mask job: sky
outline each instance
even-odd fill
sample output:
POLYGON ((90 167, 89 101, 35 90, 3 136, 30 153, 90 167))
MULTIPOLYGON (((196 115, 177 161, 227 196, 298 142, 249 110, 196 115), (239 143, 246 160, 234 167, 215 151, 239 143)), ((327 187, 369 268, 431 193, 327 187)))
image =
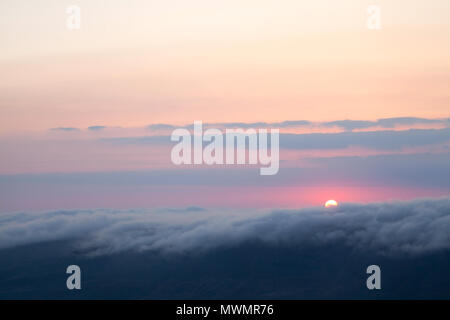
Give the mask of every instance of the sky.
POLYGON ((0 184, 0 212, 8 211, 86 208, 121 208, 166 206, 253 207, 300 207, 322 204, 330 198, 345 202, 364 202, 449 196, 450 189, 450 2, 417 0, 282 1, 188 1, 107 1, 5 0, 0 3, 0 184), (260 177, 256 167, 176 167, 170 160, 172 128, 192 125, 194 120, 200 120, 212 127, 231 127, 235 126, 280 128, 280 172, 272 177, 260 177), (81 7, 81 29, 66 29, 66 7, 73 4, 81 7), (366 26, 368 4, 377 4, 381 9, 381 30, 369 30, 366 26))

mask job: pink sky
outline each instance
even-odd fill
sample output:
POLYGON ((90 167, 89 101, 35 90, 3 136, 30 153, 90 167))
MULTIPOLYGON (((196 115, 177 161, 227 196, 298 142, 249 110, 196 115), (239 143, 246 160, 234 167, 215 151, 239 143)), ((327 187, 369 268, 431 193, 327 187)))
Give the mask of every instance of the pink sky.
POLYGON ((443 160, 449 153, 450 141, 443 139, 448 132, 450 112, 450 2, 446 0, 375 0, 382 10, 382 29, 376 31, 367 29, 367 0, 336 1, 332 0, 298 1, 255 0, 245 1, 170 0, 162 1, 77 0, 82 12, 81 29, 73 32, 66 29, 66 3, 62 1, 43 1, 5 0, 0 3, 0 138, 0 188, 4 193, 0 210, 13 210, 19 208, 117 206, 190 205, 295 206, 321 203, 331 196, 343 201, 377 201, 390 199, 448 195, 450 188, 441 178, 449 174, 443 160), (281 150, 282 169, 321 167, 317 180, 323 184, 317 188, 315 176, 305 182, 259 186, 217 186, 174 185, 170 187, 123 185, 95 187, 84 181, 85 176, 71 177, 77 182, 54 182, 48 173, 75 174, 109 172, 181 170, 170 162, 170 144, 118 143, 121 138, 139 138, 158 135, 169 135, 170 131, 151 131, 146 127, 151 124, 188 125, 199 119, 205 123, 310 121, 312 125, 281 129, 283 133, 299 134, 322 133, 336 134, 347 130, 337 126, 322 126, 326 122, 340 120, 374 120, 394 117, 413 117, 426 119, 425 123, 355 129, 351 133, 377 131, 376 143, 392 141, 387 130, 411 132, 411 140, 391 148, 373 147, 372 140, 342 147, 304 148, 287 147, 281 150), (341 188, 334 187, 336 180, 326 181, 327 167, 353 161, 353 157, 368 160, 360 162, 361 177, 354 186, 351 166, 344 168, 341 188), (370 161, 376 162, 381 177, 388 170, 394 170, 392 180, 387 176, 384 186, 369 180, 375 177, 370 161), (407 172, 395 175, 404 156, 423 171, 423 176, 411 164, 412 179, 407 172), (431 130, 419 133, 434 136, 421 144, 414 130, 431 130), (32 183, 35 174, 42 174, 46 181, 39 185, 32 183), (378 163, 381 156, 392 157, 394 165, 378 163), (87 130, 91 126, 106 126, 105 130, 87 130), (78 129, 71 131, 51 130, 60 127, 78 129), (422 186, 418 183, 427 177, 433 178, 422 186), (208 189, 207 200, 201 193, 202 188, 208 189))
POLYGON ((0 132, 18 132, 26 130, 44 130, 55 127, 86 127, 93 125, 136 127, 158 122, 183 124, 198 119, 208 122, 240 121, 245 122, 303 119, 314 121, 345 119, 373 120, 380 118, 403 116, 437 118, 449 116, 450 56, 450 6, 447 0, 378 1, 382 11, 382 30, 374 31, 366 29, 366 1, 354 0, 343 3, 330 0, 309 2, 287 1, 281 6, 274 0, 241 2, 233 0, 221 3, 199 0, 188 2, 173 0, 165 2, 128 1, 126 6, 120 1, 78 1, 82 11, 82 28, 77 31, 67 31, 64 24, 66 16, 64 3, 49 1, 47 6, 7 0, 0 5, 3 41, 0 45, 0 132))

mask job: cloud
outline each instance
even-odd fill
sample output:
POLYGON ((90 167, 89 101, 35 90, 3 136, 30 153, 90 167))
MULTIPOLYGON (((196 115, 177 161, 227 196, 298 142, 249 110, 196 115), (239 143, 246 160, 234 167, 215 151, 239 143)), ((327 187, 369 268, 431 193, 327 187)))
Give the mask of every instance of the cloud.
MULTIPOLYGON (((450 127, 443 129, 414 129, 398 131, 389 130, 385 131, 353 132, 293 134, 285 133, 280 134, 280 148, 284 149, 299 150, 314 150, 341 149, 356 146, 377 150, 396 150, 406 147, 414 147, 431 145, 450 142, 450 127)), ((169 136, 160 135, 158 136, 124 137, 104 138, 100 140, 106 142, 131 144, 158 145, 174 145, 169 136)))
POLYGON ((252 128, 292 128, 312 125, 313 123, 309 121, 303 120, 293 120, 295 121, 272 122, 273 123, 267 122, 260 122, 246 123, 240 122, 218 123, 208 123, 204 124, 205 127, 218 128, 216 127, 223 128, 241 128, 245 129, 252 128))
POLYGON ((307 126, 312 124, 312 122, 304 120, 299 120, 295 121, 285 121, 277 123, 274 123, 273 126, 276 127, 278 126, 283 128, 294 127, 303 126, 307 126))
POLYGON ((152 124, 147 127, 147 128, 151 130, 173 130, 177 128, 176 126, 168 124, 152 124))
MULTIPOLYGON (((254 122, 250 123, 242 122, 225 122, 207 123, 203 123, 202 125, 204 129, 211 128, 220 128, 224 129, 229 128, 241 128, 245 129, 256 128, 292 128, 312 125, 313 123, 309 121, 303 120, 297 120, 293 121, 273 122, 274 123, 266 122, 254 122)), ((161 124, 153 124, 148 126, 148 129, 157 131, 158 130, 173 130, 179 128, 184 128, 189 130, 193 130, 193 124, 189 124, 182 126, 177 126, 169 124, 159 123, 161 124)))
POLYGON ((338 127, 351 131, 355 129, 359 129, 372 127, 375 126, 375 122, 371 121, 355 120, 336 120, 338 121, 325 122, 321 124, 322 126, 329 127, 338 127))
POLYGON ((257 242, 274 246, 289 246, 306 247, 341 243, 354 249, 387 254, 405 254, 416 255, 450 249, 450 197, 440 199, 425 199, 403 202, 360 204, 344 204, 333 210, 315 207, 292 211, 260 211, 248 209, 218 210, 204 210, 200 208, 189 208, 184 210, 157 209, 116 211, 110 210, 60 211, 40 213, 10 213, 0 215, 0 248, 9 248, 21 245, 46 241, 63 240, 72 240, 75 248, 89 255, 101 255, 129 251, 156 251, 166 253, 194 252, 199 253, 220 248, 234 247, 241 244, 257 242))
POLYGON ((426 124, 442 124, 448 122, 448 119, 428 119, 424 118, 408 117, 398 117, 396 118, 388 118, 380 119, 376 121, 376 125, 378 125, 387 128, 392 128, 398 125, 405 125, 426 124))
POLYGON ((58 128, 53 128, 50 130, 55 131, 70 132, 79 131, 79 129, 74 127, 56 127, 58 128))
MULTIPOLYGON (((271 122, 253 122, 249 123, 243 122, 225 122, 207 123, 203 123, 203 128, 241 128, 245 129, 254 128, 292 128, 312 125, 315 123, 305 120, 292 120, 294 121, 271 122)), ((184 128, 192 130, 193 128, 193 124, 188 124, 184 126, 176 126, 169 124, 152 124, 147 128, 154 130, 164 130, 162 129, 172 130, 178 128, 184 128)))
POLYGON ((450 141, 450 129, 414 129, 399 131, 383 131, 361 132, 325 133, 297 134, 280 134, 280 148, 301 150, 312 149, 340 149, 352 146, 358 146, 378 150, 391 150, 400 149, 404 147, 412 147, 430 145, 448 142, 450 141))
MULTIPOLYGON (((340 120, 325 122, 313 122, 305 120, 291 120, 279 122, 254 122, 250 123, 240 122, 229 122, 207 123, 203 123, 203 128, 241 128, 245 129, 252 128, 278 128, 282 129, 303 127, 308 126, 323 127, 327 128, 332 127, 338 127, 346 131, 352 131, 356 129, 366 129, 379 127, 383 128, 390 129, 400 126, 427 125, 433 124, 442 125, 448 127, 450 124, 450 118, 436 119, 432 119, 412 117, 395 117, 393 118, 385 118, 374 121, 358 120, 340 120)), ((147 127, 152 130, 172 130, 179 128, 193 129, 193 124, 188 124, 184 126, 177 126, 169 124, 153 124, 147 127)))
POLYGON ((88 130, 93 131, 100 131, 108 127, 104 126, 101 126, 97 125, 96 126, 92 126, 88 127, 88 130))
MULTIPOLYGON (((307 127, 326 128, 337 127, 346 131, 350 132, 356 129, 362 129, 379 128, 392 129, 398 126, 431 125, 440 125, 446 127, 450 127, 450 118, 433 119, 410 117, 398 117, 394 118, 385 118, 374 121, 360 120, 340 120, 325 122, 315 122, 304 120, 290 120, 278 122, 229 122, 203 123, 203 128, 220 128, 224 129, 229 128, 239 128, 248 129, 252 128, 256 129, 261 128, 275 128, 286 129, 307 127)), ((153 131, 172 131, 178 128, 184 128, 190 130, 194 129, 192 123, 181 126, 165 123, 155 123, 147 126, 146 129, 153 131)), ((80 129, 73 127, 58 127, 50 129, 54 131, 80 131, 80 129)), ((106 126, 95 125, 86 128, 91 131, 98 131, 107 128, 106 126)))
POLYGON ((170 136, 158 135, 158 136, 155 135, 151 136, 128 137, 101 138, 98 140, 105 143, 111 143, 117 145, 129 144, 134 145, 164 145, 169 146, 174 144, 170 139, 170 136))
POLYGON ((348 131, 351 131, 355 129, 364 129, 376 127, 389 128, 394 128, 397 126, 408 126, 421 124, 422 125, 436 124, 440 124, 448 126, 449 122, 448 119, 431 119, 411 117, 397 117, 393 118, 389 118, 379 119, 375 121, 349 120, 342 120, 327 122, 322 123, 321 125, 327 127, 334 127, 336 126, 348 131))

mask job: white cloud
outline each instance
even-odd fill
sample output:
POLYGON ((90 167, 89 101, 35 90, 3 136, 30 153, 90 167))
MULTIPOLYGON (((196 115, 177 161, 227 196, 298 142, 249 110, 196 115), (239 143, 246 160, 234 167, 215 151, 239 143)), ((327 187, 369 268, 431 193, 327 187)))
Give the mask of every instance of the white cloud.
POLYGON ((336 209, 310 208, 293 211, 261 211, 245 209, 223 210, 181 210, 159 209, 118 211, 114 210, 66 211, 37 213, 10 213, 0 215, 0 248, 7 248, 38 242, 58 240, 73 240, 73 245, 87 254, 109 254, 129 250, 143 251, 154 250, 165 253, 200 252, 217 248, 236 246, 252 240, 271 245, 283 245, 310 246, 335 243, 340 243, 356 249, 389 254, 397 253, 418 254, 450 249, 450 197, 442 199, 427 199, 404 202, 362 204, 345 204, 336 209))

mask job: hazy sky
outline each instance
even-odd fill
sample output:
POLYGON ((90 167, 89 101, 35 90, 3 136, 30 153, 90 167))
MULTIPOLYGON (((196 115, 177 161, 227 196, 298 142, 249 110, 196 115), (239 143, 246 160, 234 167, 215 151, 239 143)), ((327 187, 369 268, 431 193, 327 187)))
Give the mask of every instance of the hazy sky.
POLYGON ((197 119, 212 122, 235 121, 282 121, 292 119, 304 119, 318 121, 344 119, 373 119, 398 116, 445 117, 449 115, 450 61, 450 2, 445 0, 375 1, 382 9, 382 30, 376 31, 366 29, 368 2, 363 0, 343 1, 322 0, 314 1, 172 1, 50 1, 14 1, 1 1, 0 8, 0 132, 39 130, 62 126, 86 127, 97 124, 120 126, 141 126, 157 122, 184 123, 197 119), (73 32, 66 29, 66 6, 78 4, 82 11, 81 29, 73 32))
POLYGON ((345 0, 287 1, 269 0, 188 1, 88 0, 72 1, 50 0, 2 0, 0 7, 0 211, 28 209, 183 205, 294 206, 320 203, 333 197, 345 201, 378 201, 450 194, 450 130, 450 0, 345 0), (262 181, 253 169, 199 171, 183 173, 170 162, 170 132, 151 131, 150 124, 189 125, 195 120, 213 124, 266 122, 282 129, 280 174, 262 181), (81 30, 66 29, 66 8, 73 3, 81 7, 81 30), (381 30, 369 30, 366 25, 368 4, 380 5, 381 11, 381 30), (282 121, 311 120, 295 129, 282 125, 282 121), (92 131, 89 126, 106 126, 92 131), (135 171, 142 172, 137 176, 128 174, 135 171))

